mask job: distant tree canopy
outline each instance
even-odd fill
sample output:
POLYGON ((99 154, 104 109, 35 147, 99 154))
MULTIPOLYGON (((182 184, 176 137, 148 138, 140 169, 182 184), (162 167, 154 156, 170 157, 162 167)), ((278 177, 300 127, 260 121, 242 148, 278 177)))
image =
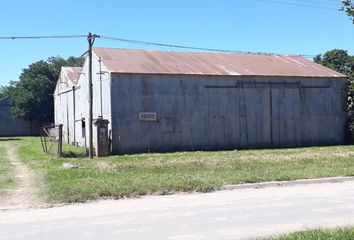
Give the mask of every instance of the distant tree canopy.
POLYGON ((333 50, 328 51, 322 55, 321 54, 317 55, 314 59, 315 62, 344 74, 348 76, 349 81, 349 85, 352 91, 353 89, 354 91, 354 56, 350 56, 346 50, 337 49, 333 49, 333 50))
POLYGON ((60 57, 49 57, 46 61, 42 60, 36 62, 32 64, 27 68, 23 69, 18 81, 14 82, 11 82, 9 86, 4 86, 0 88, 0 95, 10 97, 13 105, 12 110, 14 117, 22 118, 31 122, 34 121, 38 121, 41 123, 51 123, 54 119, 54 102, 53 95, 60 72, 61 66, 83 66, 84 58, 69 57, 67 60, 60 57))
POLYGON ((7 97, 6 87, 2 86, 0 86, 0 99, 7 97))
POLYGON ((351 19, 354 25, 354 1, 352 0, 342 0, 342 6, 341 10, 347 13, 347 14, 351 19))
POLYGON ((15 84, 16 86, 16 81, 10 81, 9 85, 5 86, 1 86, 0 84, 0 99, 10 97, 12 91, 13 91, 15 84))

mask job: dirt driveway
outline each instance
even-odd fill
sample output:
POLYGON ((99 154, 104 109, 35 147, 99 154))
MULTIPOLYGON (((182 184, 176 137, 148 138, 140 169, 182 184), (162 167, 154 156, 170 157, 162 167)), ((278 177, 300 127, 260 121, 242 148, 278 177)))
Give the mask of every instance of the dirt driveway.
POLYGON ((7 153, 7 157, 10 162, 14 167, 15 173, 15 178, 17 183, 17 187, 10 191, 9 194, 4 197, 0 197, 0 210, 22 209, 31 208, 35 208, 43 206, 43 202, 38 198, 38 188, 37 184, 36 177, 32 171, 24 164, 20 161, 17 154, 17 150, 18 146, 13 142, 7 142, 2 144, 6 149, 7 153))

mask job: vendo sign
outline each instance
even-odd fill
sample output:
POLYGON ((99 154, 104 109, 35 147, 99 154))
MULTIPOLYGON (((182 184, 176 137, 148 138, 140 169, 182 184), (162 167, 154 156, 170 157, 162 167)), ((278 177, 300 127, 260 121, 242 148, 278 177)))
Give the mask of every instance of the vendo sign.
POLYGON ((156 112, 140 112, 139 115, 139 120, 142 121, 157 121, 157 116, 156 112))

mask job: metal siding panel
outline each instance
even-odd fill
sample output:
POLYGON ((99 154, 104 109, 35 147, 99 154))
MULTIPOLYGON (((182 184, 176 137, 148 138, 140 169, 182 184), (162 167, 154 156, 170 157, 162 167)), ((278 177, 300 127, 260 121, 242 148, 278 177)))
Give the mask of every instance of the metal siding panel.
MULTIPOLYGON (((114 145, 114 153, 128 153, 154 151, 205 150, 268 147, 272 146, 270 141, 273 134, 273 146, 290 147, 312 145, 312 136, 321 144, 339 143, 343 142, 344 134, 341 130, 345 116, 342 107, 334 103, 335 108, 327 107, 317 107, 323 102, 326 95, 334 94, 339 96, 328 99, 338 99, 344 95, 338 89, 324 88, 307 88, 302 91, 303 104, 300 100, 300 90, 294 86, 281 88, 283 81, 291 83, 302 81, 302 85, 315 83, 321 85, 325 85, 326 81, 319 83, 318 79, 281 78, 277 79, 266 78, 183 76, 118 74, 113 76, 112 87, 112 101, 126 103, 113 105, 112 118, 114 145), (138 115, 139 111, 147 111, 156 112, 161 121, 155 122, 139 122, 138 115), (241 81, 245 83, 255 81, 263 84, 241 88, 227 88, 241 81), (270 115, 273 115, 273 124, 270 128, 270 115), (277 85, 269 85, 270 81, 280 83, 277 85), (272 93, 272 108, 270 104, 270 93, 272 93), (304 112, 305 106, 307 115, 306 120, 304 112), (216 88, 206 88, 210 85, 216 88)), ((340 88, 342 84, 337 84, 332 87, 340 88)))

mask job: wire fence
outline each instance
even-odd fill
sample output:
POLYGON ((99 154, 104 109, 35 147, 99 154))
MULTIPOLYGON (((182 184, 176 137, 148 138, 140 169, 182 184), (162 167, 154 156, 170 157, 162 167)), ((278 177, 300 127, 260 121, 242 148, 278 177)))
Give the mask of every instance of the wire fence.
POLYGON ((62 156, 62 126, 61 124, 59 125, 50 125, 41 127, 40 132, 40 137, 43 151, 53 156, 60 157, 62 156))

